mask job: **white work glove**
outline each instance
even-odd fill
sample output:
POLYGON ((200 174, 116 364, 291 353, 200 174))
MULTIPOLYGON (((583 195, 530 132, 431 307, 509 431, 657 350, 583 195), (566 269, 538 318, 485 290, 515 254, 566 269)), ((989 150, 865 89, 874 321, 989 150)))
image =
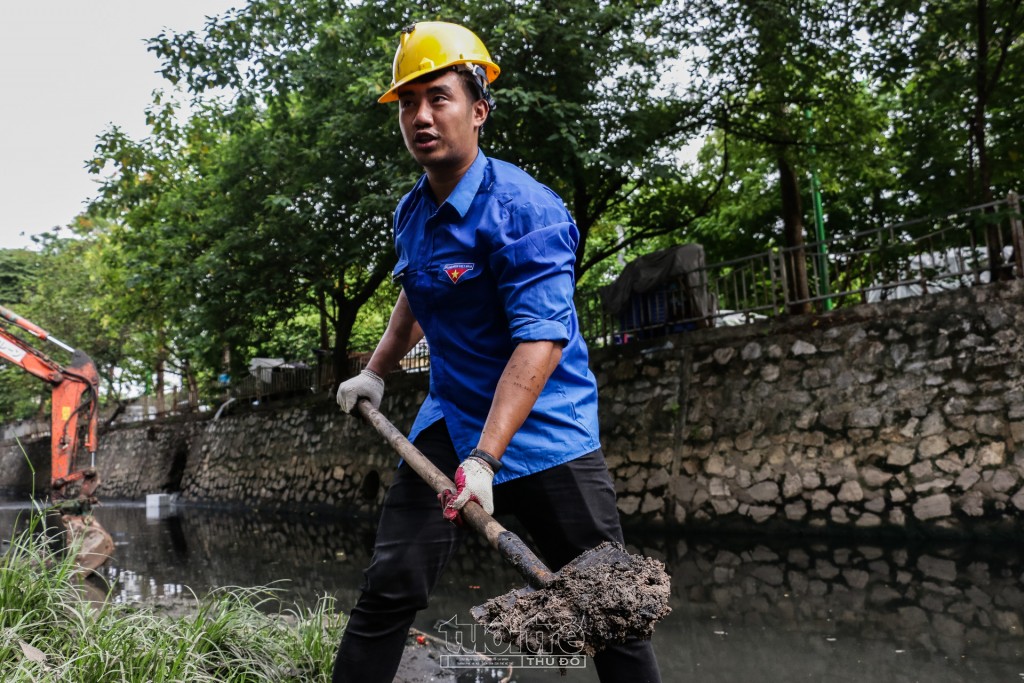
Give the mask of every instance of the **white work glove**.
POLYGON ((490 467, 483 461, 474 457, 468 457, 456 470, 454 480, 456 487, 456 491, 447 491, 439 496, 442 502, 444 518, 461 526, 462 521, 460 510, 471 500, 477 502, 489 514, 493 514, 494 509, 492 483, 494 473, 490 467))
POLYGON ((337 394, 337 401, 342 410, 346 413, 351 413, 360 398, 367 398, 375 409, 379 408, 384 392, 384 381, 380 376, 365 368, 360 374, 345 381, 339 386, 337 394))

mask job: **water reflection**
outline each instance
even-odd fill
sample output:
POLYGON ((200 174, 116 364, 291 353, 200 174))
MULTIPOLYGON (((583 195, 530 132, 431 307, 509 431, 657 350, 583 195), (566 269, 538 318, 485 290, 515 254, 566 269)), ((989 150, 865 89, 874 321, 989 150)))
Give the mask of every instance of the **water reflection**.
MULTIPOLYGON (((634 537, 633 550, 664 560, 673 578, 673 613, 660 625, 654 640, 666 681, 733 683, 740 681, 865 681, 906 682, 1013 681, 1024 679, 1024 636, 1022 632, 1024 561, 1019 544, 886 544, 795 539, 729 537, 634 537)), ((99 514, 117 543, 117 557, 104 571, 118 601, 143 601, 177 609, 215 587, 273 585, 285 601, 311 604, 324 593, 335 595, 342 610, 353 604, 372 543, 373 525, 367 521, 304 515, 261 514, 250 511, 177 507, 167 516, 148 519, 144 505, 106 505, 99 514)), ((524 582, 487 547, 474 540, 466 545, 447 574, 431 607, 420 615, 415 626, 426 634, 454 641, 456 629, 468 644, 471 627, 444 627, 455 616, 465 625, 470 607, 524 582)), ((571 671, 564 679, 553 669, 517 670, 512 681, 597 681, 592 668, 571 671)), ((460 680, 497 681, 508 674, 505 668, 469 673, 460 680)), ((0 507, 0 530, 10 530, 20 506, 0 507)))

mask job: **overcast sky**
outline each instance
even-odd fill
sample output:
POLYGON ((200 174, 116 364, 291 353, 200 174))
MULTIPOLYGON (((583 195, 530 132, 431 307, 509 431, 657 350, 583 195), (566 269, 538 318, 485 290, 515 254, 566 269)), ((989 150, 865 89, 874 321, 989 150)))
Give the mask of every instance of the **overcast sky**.
POLYGON ((95 179, 84 170, 84 161, 92 156, 96 136, 113 122, 135 137, 146 135, 144 112, 154 89, 162 87, 156 56, 146 51, 144 39, 157 35, 165 27, 178 31, 203 28, 204 18, 244 4, 244 0, 0 0, 0 248, 30 247, 30 236, 70 222, 96 193, 95 179))

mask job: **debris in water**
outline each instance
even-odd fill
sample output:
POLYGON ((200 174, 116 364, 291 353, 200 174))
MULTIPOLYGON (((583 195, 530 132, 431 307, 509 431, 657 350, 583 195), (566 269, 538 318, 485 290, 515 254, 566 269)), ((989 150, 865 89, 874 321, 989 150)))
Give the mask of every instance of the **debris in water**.
POLYGON ((586 566, 566 565, 552 584, 540 590, 524 588, 493 598, 472 610, 474 617, 493 635, 502 642, 514 643, 523 652, 538 654, 570 653, 592 655, 611 645, 633 638, 650 639, 656 622, 669 614, 670 581, 662 563, 654 559, 622 552, 620 560, 586 566))

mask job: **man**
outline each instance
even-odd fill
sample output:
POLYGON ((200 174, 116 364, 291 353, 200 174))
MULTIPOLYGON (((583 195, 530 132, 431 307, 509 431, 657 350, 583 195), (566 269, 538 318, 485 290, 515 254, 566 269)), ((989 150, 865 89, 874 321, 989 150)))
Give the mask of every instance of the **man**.
MULTIPOLYGON (((339 386, 337 402, 348 413, 361 396, 380 406, 385 375, 425 334, 431 354, 430 391, 415 420, 409 439, 440 469, 452 477, 458 487, 439 514, 435 493, 408 467, 400 467, 387 494, 361 596, 352 612, 335 661, 334 681, 385 682, 394 678, 415 613, 423 607, 465 531, 457 525, 460 509, 473 499, 488 512, 511 513, 519 519, 553 570, 605 540, 622 541, 613 487, 599 446, 596 385, 573 305, 575 249, 579 234, 561 199, 517 167, 483 156, 478 147, 478 135, 495 104, 489 87, 500 72, 480 39, 465 27, 441 22, 421 22, 403 31, 394 62, 392 86, 378 101, 398 101, 400 127, 407 150, 426 172, 395 210, 396 280, 403 286, 387 327, 364 372, 339 386)), ((660 681, 650 641, 635 641, 599 654, 594 660, 602 681, 660 681)))

